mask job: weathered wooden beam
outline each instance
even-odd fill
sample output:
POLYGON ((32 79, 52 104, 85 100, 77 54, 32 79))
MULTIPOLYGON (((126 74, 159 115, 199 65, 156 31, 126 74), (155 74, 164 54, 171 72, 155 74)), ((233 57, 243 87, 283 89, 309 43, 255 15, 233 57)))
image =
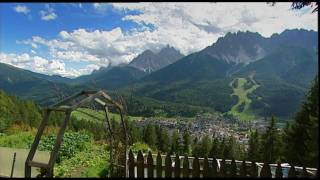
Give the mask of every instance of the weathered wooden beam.
POLYGON ((27 163, 32 167, 44 168, 48 168, 48 164, 40 162, 30 161, 27 163))
POLYGON ((58 155, 58 152, 60 148, 61 144, 63 140, 63 136, 67 125, 70 119, 71 113, 71 111, 67 111, 69 112, 66 112, 65 118, 61 125, 57 136, 56 141, 54 145, 53 150, 51 153, 48 165, 48 177, 53 177, 53 167, 55 162, 58 155))
POLYGON ((31 165, 30 167, 29 162, 33 160, 35 153, 44 130, 46 125, 47 125, 49 117, 51 111, 49 110, 45 110, 45 114, 43 119, 38 129, 38 131, 35 137, 34 141, 28 154, 27 158, 25 162, 25 176, 26 178, 31 177, 31 165))
POLYGON ((84 92, 78 92, 70 96, 65 99, 58 102, 52 105, 51 107, 56 107, 66 103, 66 102, 71 101, 71 100, 76 98, 84 94, 82 93, 84 92))

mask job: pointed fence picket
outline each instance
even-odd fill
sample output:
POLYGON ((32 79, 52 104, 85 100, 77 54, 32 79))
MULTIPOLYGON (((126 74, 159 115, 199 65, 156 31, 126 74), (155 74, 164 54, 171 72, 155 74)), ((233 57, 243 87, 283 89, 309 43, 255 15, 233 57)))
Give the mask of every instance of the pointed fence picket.
POLYGON ((232 160, 210 158, 206 157, 202 158, 175 155, 175 156, 169 154, 165 155, 158 154, 156 155, 151 153, 143 154, 140 150, 135 157, 130 149, 128 160, 127 158, 128 168, 128 176, 132 178, 144 178, 163 177, 168 178, 203 177, 267 177, 285 178, 283 174, 283 169, 285 168, 289 169, 287 177, 316 177, 317 171, 316 169, 302 167, 288 166, 284 166, 279 163, 276 164, 260 163, 245 161, 238 161, 232 158, 232 160), (275 173, 271 174, 271 167, 275 169, 275 173))

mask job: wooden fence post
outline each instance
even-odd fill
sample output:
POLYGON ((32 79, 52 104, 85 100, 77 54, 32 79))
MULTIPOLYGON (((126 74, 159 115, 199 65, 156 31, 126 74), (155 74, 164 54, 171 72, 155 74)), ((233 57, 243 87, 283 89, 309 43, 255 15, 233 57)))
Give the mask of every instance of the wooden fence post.
POLYGON ((217 177, 218 175, 218 169, 217 171, 218 166, 217 161, 215 157, 211 157, 213 158, 212 163, 212 167, 210 173, 210 177, 217 177))
POLYGON ((175 178, 179 178, 180 176, 180 159, 178 154, 176 154, 175 160, 174 175, 175 178))
POLYGON ((279 163, 278 161, 277 166, 275 174, 275 177, 278 178, 283 178, 283 173, 282 168, 280 162, 279 163))
POLYGON ((199 160, 197 156, 196 155, 193 161, 193 165, 192 168, 193 166, 192 171, 192 178, 196 177, 200 177, 200 167, 199 160))
POLYGON ((243 177, 247 177, 247 170, 245 160, 243 160, 240 168, 240 176, 243 177))
POLYGON ((140 178, 144 178, 144 159, 141 151, 139 150, 137 157, 137 177, 140 178))
POLYGON ((171 178, 172 176, 172 161, 170 155, 170 153, 167 153, 167 155, 165 159, 165 177, 167 178, 171 178))
POLYGON ((220 177, 226 177, 227 173, 226 172, 226 163, 224 158, 223 158, 220 164, 220 168, 219 173, 220 177))
POLYGON ((134 178, 135 177, 134 170, 135 165, 134 164, 134 156, 131 149, 130 148, 129 155, 129 159, 128 163, 129 169, 129 178, 134 178))
POLYGON ((230 169, 231 178, 232 177, 236 177, 237 175, 237 167, 235 161, 235 160, 236 159, 232 158, 230 169))
POLYGON ((253 161, 251 164, 251 168, 250 172, 252 173, 250 173, 251 177, 258 177, 258 169, 256 163, 253 161))
POLYGON ((10 178, 14 177, 13 176, 15 164, 16 158, 16 152, 14 152, 13 160, 11 172, 10 178))
POLYGON ((153 162, 154 164, 151 152, 149 151, 147 159, 147 166, 148 174, 148 178, 154 178, 154 173, 153 175, 154 170, 154 166, 153 162))
POLYGON ((263 166, 260 173, 260 177, 262 177, 271 178, 272 176, 270 167, 268 163, 266 161, 263 165, 263 166))
POLYGON ((183 165, 183 176, 184 178, 188 178, 189 176, 189 163, 188 156, 186 155, 184 156, 183 165))
POLYGON ((289 170, 288 177, 289 178, 295 178, 296 176, 296 172, 294 167, 291 163, 291 166, 289 170))
POLYGON ((305 166, 303 166, 303 170, 302 177, 309 177, 309 175, 307 171, 305 166))
POLYGON ((203 174, 202 172, 203 176, 204 177, 209 177, 209 164, 208 159, 205 155, 203 166, 203 174))
POLYGON ((162 159, 160 153, 161 152, 158 152, 156 166, 157 177, 160 178, 162 177, 162 159))

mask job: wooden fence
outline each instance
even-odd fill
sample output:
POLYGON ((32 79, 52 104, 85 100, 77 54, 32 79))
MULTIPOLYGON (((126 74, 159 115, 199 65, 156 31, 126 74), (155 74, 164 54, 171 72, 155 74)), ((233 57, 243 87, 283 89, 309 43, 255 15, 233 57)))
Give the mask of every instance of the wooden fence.
POLYGON ((130 149, 128 160, 128 168, 127 177, 133 178, 152 177, 164 177, 168 178, 172 177, 176 178, 185 177, 290 177, 317 177, 318 173, 317 169, 311 168, 291 166, 284 166, 279 163, 277 165, 273 164, 251 162, 247 161, 241 161, 210 158, 204 158, 181 156, 160 155, 160 152, 157 155, 149 153, 144 155, 139 151, 136 157, 130 149))

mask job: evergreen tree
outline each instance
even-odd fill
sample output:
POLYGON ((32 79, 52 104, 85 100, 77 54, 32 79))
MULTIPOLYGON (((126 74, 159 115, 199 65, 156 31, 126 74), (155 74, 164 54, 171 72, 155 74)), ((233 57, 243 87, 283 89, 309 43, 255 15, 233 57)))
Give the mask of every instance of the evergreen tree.
POLYGON ((189 133, 185 131, 183 135, 183 142, 182 153, 185 154, 189 154, 190 152, 191 137, 190 137, 189 133))
POLYGON ((155 147, 156 143, 156 136, 155 127, 153 125, 149 124, 144 128, 143 138, 144 137, 143 139, 145 143, 147 143, 150 147, 155 148, 156 146, 155 147))
POLYGON ((261 161, 260 154, 260 139, 259 134, 257 130, 253 131, 252 131, 250 135, 248 147, 248 151, 247 158, 248 160, 257 162, 261 161))
POLYGON ((224 151, 226 147, 225 138, 224 136, 221 142, 217 152, 218 152, 218 158, 223 158, 224 156, 224 151))
POLYGON ((169 153, 170 149, 170 139, 168 129, 164 128, 161 129, 162 144, 160 148, 161 151, 164 152, 169 153))
POLYGON ((219 142, 217 138, 214 138, 213 143, 212 141, 211 148, 209 153, 209 157, 213 157, 217 158, 219 155, 218 148, 219 150, 219 142))
POLYGON ((171 154, 176 153, 174 154, 179 153, 180 148, 179 135, 177 130, 174 130, 172 134, 171 143, 171 154))
POLYGON ((201 143, 199 151, 199 157, 203 157, 208 156, 209 150, 210 152, 211 143, 209 138, 206 134, 203 138, 202 136, 201 143))
POLYGON ((280 150, 281 146, 279 138, 279 134, 278 134, 275 122, 275 118, 272 116, 270 124, 265 133, 263 134, 262 139, 262 149, 263 161, 270 163, 273 163, 280 160, 280 150))
POLYGON ((319 109, 319 99, 318 95, 319 91, 318 74, 314 80, 311 88, 307 94, 306 99, 302 104, 301 108, 297 113, 295 117, 294 123, 287 128, 285 137, 286 141, 285 147, 290 147, 291 152, 289 150, 285 153, 287 161, 293 164, 302 166, 303 165, 305 166, 318 167, 318 155, 319 151, 318 146, 319 141, 318 137, 319 109))

